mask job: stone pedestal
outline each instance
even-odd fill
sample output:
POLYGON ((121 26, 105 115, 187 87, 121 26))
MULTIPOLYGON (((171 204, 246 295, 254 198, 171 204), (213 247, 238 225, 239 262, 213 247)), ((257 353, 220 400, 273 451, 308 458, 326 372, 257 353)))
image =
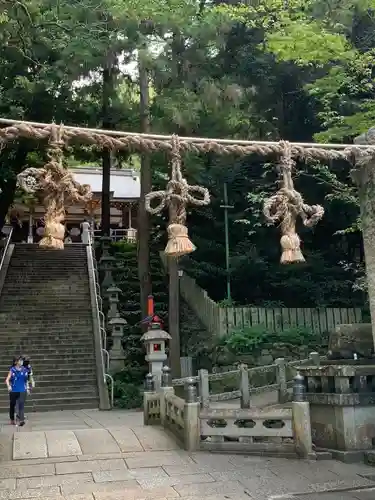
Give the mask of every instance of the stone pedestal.
POLYGON ((335 361, 323 361, 320 366, 309 365, 298 367, 299 372, 303 376, 306 389, 306 399, 310 404, 311 425, 313 442, 318 447, 337 451, 336 458, 344 458, 345 454, 339 452, 350 452, 359 459, 364 451, 372 449, 375 442, 375 361, 369 360, 347 360, 335 361))

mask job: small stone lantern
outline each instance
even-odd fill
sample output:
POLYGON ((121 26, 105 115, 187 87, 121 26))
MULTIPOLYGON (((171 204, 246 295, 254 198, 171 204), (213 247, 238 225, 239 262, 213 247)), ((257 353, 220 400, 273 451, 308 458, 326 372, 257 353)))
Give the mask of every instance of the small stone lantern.
POLYGON ((121 318, 119 313, 117 312, 115 317, 109 321, 109 325, 111 329, 113 344, 110 355, 110 367, 112 372, 119 371, 124 368, 124 364, 125 356, 122 345, 122 340, 124 333, 124 328, 127 323, 125 319, 121 318))
POLYGON ((160 323, 156 322, 152 322, 147 332, 143 335, 141 339, 144 343, 146 348, 146 360, 149 364, 149 371, 154 375, 155 387, 156 390, 161 387, 161 382, 163 363, 167 360, 166 348, 165 344, 167 340, 171 340, 171 336, 165 331, 161 329, 160 323))
POLYGON ((106 293, 109 303, 109 310, 107 316, 109 321, 110 320, 114 318, 115 318, 118 312, 119 294, 121 293, 121 289, 114 285, 107 288, 106 293))
POLYGON ((112 270, 116 267, 116 259, 113 257, 109 255, 104 255, 100 258, 99 265, 100 271, 104 272, 104 276, 101 285, 104 290, 108 289, 107 288, 112 286, 114 282, 112 274, 112 270))

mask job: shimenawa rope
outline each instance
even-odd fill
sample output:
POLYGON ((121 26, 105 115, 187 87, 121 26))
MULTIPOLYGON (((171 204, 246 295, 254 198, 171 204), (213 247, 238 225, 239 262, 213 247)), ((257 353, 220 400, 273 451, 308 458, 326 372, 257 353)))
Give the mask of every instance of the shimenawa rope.
POLYGON ((177 257, 188 254, 194 251, 195 247, 188 237, 188 230, 186 226, 186 222, 187 214, 186 209, 188 204, 198 206, 208 205, 210 202, 210 197, 207 189, 199 186, 190 186, 182 176, 181 167, 181 161, 180 144, 178 136, 172 136, 171 166, 171 178, 168 183, 165 191, 157 191, 146 194, 145 201, 147 211, 152 214, 158 214, 168 207, 169 211, 168 242, 164 252, 169 256, 177 257), (152 207, 150 203, 155 200, 160 200, 158 206, 152 207), (193 193, 201 195, 201 198, 194 197, 193 193))
POLYGON ((278 192, 265 201, 264 206, 264 214, 267 220, 271 223, 275 223, 280 222, 282 236, 280 241, 282 249, 281 263, 285 263, 304 262, 305 260, 300 249, 300 239, 296 231, 296 221, 298 214, 301 218, 303 223, 306 227, 312 227, 323 217, 324 213, 323 207, 319 205, 310 206, 304 203, 301 194, 294 189, 292 177, 292 170, 295 165, 295 162, 292 157, 292 149, 290 143, 282 141, 281 146, 284 152, 280 159, 279 165, 282 178, 281 182, 282 186, 278 192))
MULTIPOLYGON (((95 132, 84 128, 64 129, 64 136, 66 141, 74 141, 112 150, 126 150, 150 153, 158 151, 172 152, 172 139, 164 140, 151 138, 144 134, 134 134, 128 135, 125 131, 123 136, 111 136, 101 132, 95 132)), ((221 144, 212 139, 208 139, 204 141, 185 140, 180 137, 180 152, 192 152, 198 154, 212 152, 223 155, 230 154, 244 156, 254 154, 262 156, 283 155, 283 150, 281 144, 266 144, 262 143, 246 145, 240 144, 221 144)), ((339 160, 352 161, 354 156, 375 156, 375 148, 362 149, 355 145, 339 151, 334 149, 322 149, 317 146, 306 147, 294 144, 291 147, 292 156, 309 163, 316 160, 326 161, 339 160)), ((39 140, 44 140, 50 137, 53 124, 30 125, 26 123, 15 123, 14 125, 0 129, 0 147, 21 137, 39 140)))
POLYGON ((87 202, 92 196, 91 187, 88 185, 80 185, 74 179, 72 173, 63 167, 64 130, 62 126, 52 125, 50 132, 50 140, 47 152, 48 161, 43 168, 28 168, 19 174, 17 178, 19 186, 27 193, 35 194, 42 198, 45 208, 45 233, 39 244, 42 247, 56 249, 64 249, 64 244, 65 228, 62 222, 65 217, 65 205, 72 203, 87 202))

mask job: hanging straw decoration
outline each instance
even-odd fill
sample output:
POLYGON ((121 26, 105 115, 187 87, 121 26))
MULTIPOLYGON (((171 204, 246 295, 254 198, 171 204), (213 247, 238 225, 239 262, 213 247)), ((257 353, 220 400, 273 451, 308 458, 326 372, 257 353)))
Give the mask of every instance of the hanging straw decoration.
POLYGON ((279 166, 282 178, 281 183, 282 187, 277 193, 265 201, 264 206, 264 214, 268 222, 275 224, 280 223, 282 235, 280 242, 282 248, 281 263, 285 264, 305 261, 304 257, 300 249, 300 239, 296 231, 296 222, 298 214, 301 218, 303 223, 306 227, 312 227, 317 224, 324 214, 323 206, 317 205, 310 206, 304 203, 302 196, 294 188, 292 176, 292 170, 295 165, 295 162, 292 157, 291 144, 283 141, 279 144, 283 147, 283 154, 280 160, 279 166))
POLYGON ((80 185, 74 179, 72 173, 63 166, 64 131, 62 126, 58 127, 54 123, 51 128, 51 132, 49 146, 47 152, 48 161, 43 168, 28 168, 18 175, 18 184, 27 194, 35 194, 42 198, 45 208, 45 228, 44 235, 39 244, 42 247, 54 249, 64 249, 64 244, 65 228, 62 222, 65 218, 66 211, 65 206, 72 203, 81 203, 88 202, 92 196, 91 187, 88 185, 80 185))
POLYGON ((190 240, 188 236, 188 230, 186 226, 187 209, 187 205, 204 206, 210 204, 210 196, 207 189, 199 186, 189 186, 187 182, 183 177, 181 171, 181 159, 179 137, 174 135, 172 138, 171 161, 172 172, 171 173, 171 179, 168 183, 165 191, 157 191, 146 194, 145 201, 146 210, 152 214, 157 214, 162 212, 164 208, 168 207, 169 211, 168 242, 165 251, 167 256, 179 257, 193 252, 196 248, 190 240), (151 207, 151 202, 156 199, 161 201, 156 207, 151 207), (200 194, 202 198, 195 198, 192 193, 200 194))

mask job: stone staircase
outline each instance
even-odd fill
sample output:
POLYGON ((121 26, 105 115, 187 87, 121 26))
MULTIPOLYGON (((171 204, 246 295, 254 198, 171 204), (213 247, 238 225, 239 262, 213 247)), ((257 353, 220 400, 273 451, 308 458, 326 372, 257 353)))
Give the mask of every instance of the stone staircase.
POLYGON ((25 354, 30 357, 36 382, 36 388, 28 399, 25 412, 70 409, 99 408, 99 402, 94 343, 93 323, 86 249, 85 245, 71 245, 60 251, 46 250, 35 245, 17 244, 14 248, 1 294, 0 303, 0 412, 8 410, 8 395, 4 381, 12 359, 14 355, 25 354))

